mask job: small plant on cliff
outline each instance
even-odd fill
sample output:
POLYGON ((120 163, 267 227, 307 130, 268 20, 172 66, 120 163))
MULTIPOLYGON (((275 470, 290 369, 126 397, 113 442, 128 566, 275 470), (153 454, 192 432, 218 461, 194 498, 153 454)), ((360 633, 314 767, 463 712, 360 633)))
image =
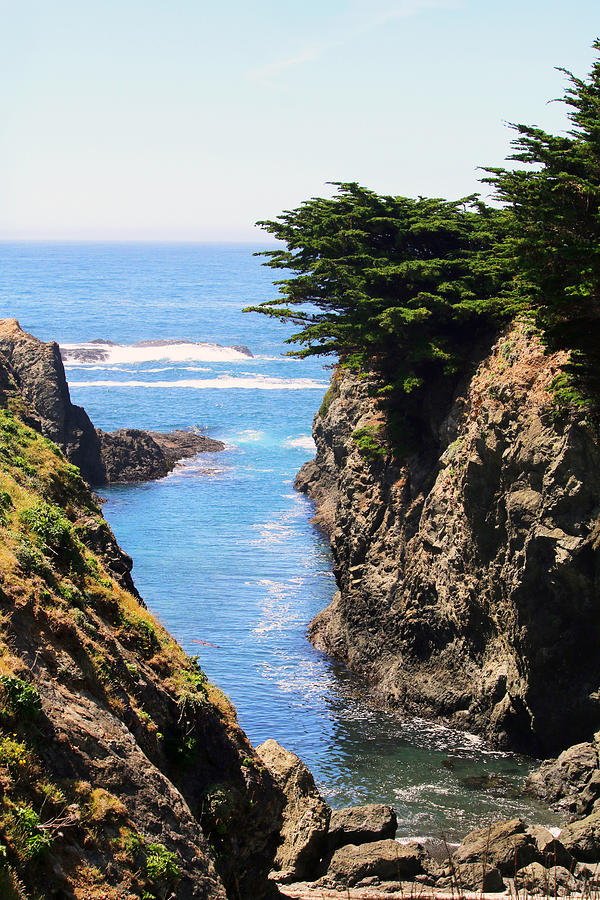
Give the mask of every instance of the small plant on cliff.
POLYGON ((387 452, 385 441, 380 428, 372 426, 365 426, 354 431, 352 437, 358 448, 360 455, 367 459, 372 460, 385 457, 387 452))
POLYGON ((51 831, 44 828, 38 815, 33 808, 23 805, 16 805, 11 808, 12 824, 10 830, 10 835, 18 856, 24 861, 37 859, 46 854, 54 842, 54 835, 51 831))
POLYGON ((13 675, 1 675, 0 681, 4 709, 18 717, 32 719, 37 717, 41 710, 41 702, 39 693, 33 685, 13 675))

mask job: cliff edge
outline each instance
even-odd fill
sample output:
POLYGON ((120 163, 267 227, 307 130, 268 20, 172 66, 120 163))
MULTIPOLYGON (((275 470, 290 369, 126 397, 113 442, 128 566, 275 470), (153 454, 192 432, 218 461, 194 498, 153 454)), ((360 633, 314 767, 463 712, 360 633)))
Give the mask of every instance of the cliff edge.
POLYGON ((330 533, 339 590, 330 606, 316 617, 309 630, 313 643, 369 679, 378 698, 409 713, 440 717, 460 727, 480 732, 496 745, 542 755, 556 752, 577 740, 589 740, 600 725, 600 603, 600 450, 591 430, 576 412, 557 409, 547 388, 566 360, 565 354, 545 355, 537 339, 522 325, 515 325, 501 338, 454 401, 437 428, 438 453, 416 454, 401 463, 356 438, 379 428, 382 416, 371 394, 372 383, 337 369, 313 428, 318 455, 300 471, 296 484, 317 502, 316 520, 330 533))

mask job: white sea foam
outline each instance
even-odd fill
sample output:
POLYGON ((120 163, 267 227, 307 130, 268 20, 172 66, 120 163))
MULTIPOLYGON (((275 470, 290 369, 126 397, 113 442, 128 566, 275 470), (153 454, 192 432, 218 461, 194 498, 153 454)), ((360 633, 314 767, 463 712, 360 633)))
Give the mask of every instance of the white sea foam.
POLYGON ((216 378, 196 379, 183 379, 164 381, 146 381, 134 379, 126 381, 104 379, 85 381, 69 381, 71 387, 141 388, 159 388, 163 389, 180 388, 205 389, 237 389, 260 390, 322 390, 328 386, 324 383, 311 379, 285 379, 258 375, 250 377, 238 377, 224 375, 216 378))
POLYGON ((148 345, 122 345, 100 342, 91 342, 64 344, 60 347, 65 356, 66 365, 89 366, 102 362, 107 365, 131 364, 167 360, 175 362, 195 361, 200 362, 248 362, 250 356, 240 350, 212 343, 200 342, 174 342, 172 343, 159 343, 148 345))
POLYGON ((290 448, 294 448, 313 451, 314 452, 316 448, 313 438, 309 435, 303 435, 296 438, 287 438, 284 442, 284 447, 290 448))

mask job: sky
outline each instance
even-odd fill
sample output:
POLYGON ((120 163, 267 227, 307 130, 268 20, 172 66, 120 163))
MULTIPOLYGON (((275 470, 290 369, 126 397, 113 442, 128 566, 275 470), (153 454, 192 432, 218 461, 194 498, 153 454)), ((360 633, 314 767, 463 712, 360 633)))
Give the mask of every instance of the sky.
POLYGON ((592 42, 600 33, 600 3, 591 0, 343 0, 0 0, 0 240, 75 240, 266 241, 255 220, 271 218, 313 196, 330 196, 329 181, 355 181, 383 194, 455 198, 488 188, 478 183, 483 165, 501 165, 510 151, 510 121, 536 124, 556 133, 568 128, 564 104, 548 102, 562 95, 567 82, 557 65, 585 77, 593 60, 592 42))

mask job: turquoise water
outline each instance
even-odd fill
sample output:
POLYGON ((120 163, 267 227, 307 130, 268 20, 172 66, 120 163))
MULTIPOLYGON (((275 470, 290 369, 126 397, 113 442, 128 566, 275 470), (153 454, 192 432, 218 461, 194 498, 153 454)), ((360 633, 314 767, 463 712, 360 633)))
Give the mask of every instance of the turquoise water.
POLYGON ((520 795, 520 784, 531 763, 520 757, 490 752, 478 739, 416 719, 405 720, 365 705, 361 683, 311 647, 305 636, 308 622, 331 598, 335 588, 327 540, 310 523, 312 504, 292 489, 298 467, 313 455, 310 424, 328 383, 329 372, 319 361, 284 358, 287 327, 261 316, 241 314, 242 308, 273 296, 272 273, 243 245, 0 244, 0 317, 17 317, 23 327, 42 339, 74 346, 97 338, 116 342, 107 361, 66 365, 73 401, 85 406, 95 424, 107 430, 126 426, 163 430, 196 426, 227 444, 227 450, 188 461, 163 481, 102 489, 104 512, 123 548, 134 557, 134 580, 151 609, 233 700, 242 726, 256 745, 270 736, 303 757, 332 806, 379 801, 396 806, 402 835, 461 836, 473 826, 518 814, 552 825, 553 817, 520 795), (135 342, 160 339, 248 346, 254 356, 193 343, 139 349, 135 342))

